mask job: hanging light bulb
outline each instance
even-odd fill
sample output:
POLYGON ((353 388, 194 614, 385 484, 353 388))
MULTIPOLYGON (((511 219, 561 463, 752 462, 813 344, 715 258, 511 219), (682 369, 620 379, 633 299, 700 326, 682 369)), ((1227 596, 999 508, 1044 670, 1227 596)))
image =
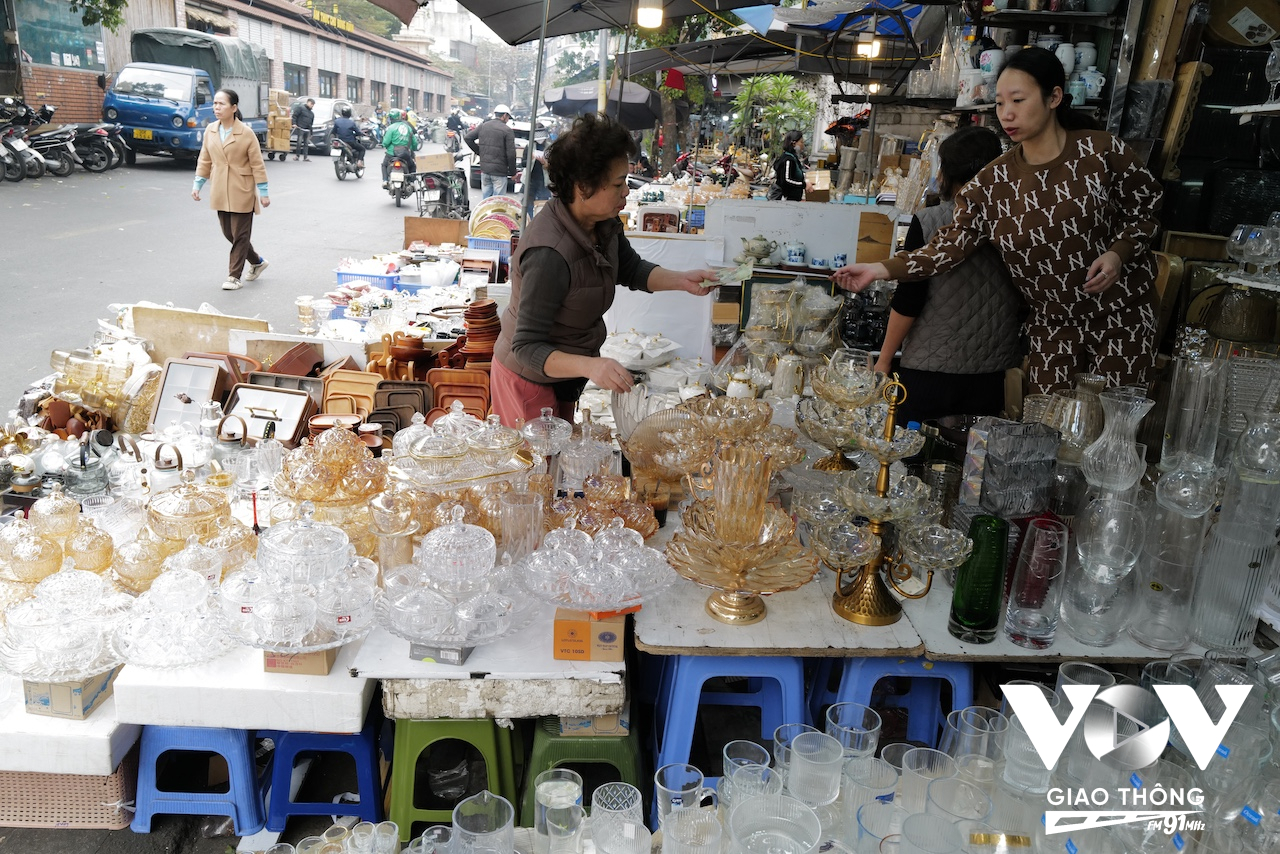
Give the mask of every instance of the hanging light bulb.
POLYGON ((662 0, 639 0, 637 12, 637 25, 643 28, 652 29, 660 27, 663 21, 663 11, 662 0))

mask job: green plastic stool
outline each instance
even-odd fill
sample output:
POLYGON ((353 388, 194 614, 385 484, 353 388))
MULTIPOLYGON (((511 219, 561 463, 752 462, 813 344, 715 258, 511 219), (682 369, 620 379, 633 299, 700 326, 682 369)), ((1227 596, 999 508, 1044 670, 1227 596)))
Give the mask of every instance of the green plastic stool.
POLYGON ((481 754, 486 764, 487 788, 516 804, 516 778, 513 757, 511 730, 499 726, 491 719, 433 719, 429 720, 396 720, 395 727, 389 818, 398 824, 401 842, 410 842, 412 825, 416 821, 435 823, 448 823, 452 821, 452 809, 423 809, 413 806, 416 768, 420 756, 438 742, 452 739, 468 743, 481 754))
POLYGON ((609 764, 617 770, 621 781, 629 783, 644 791, 640 742, 636 728, 632 726, 624 736, 579 736, 561 735, 558 716, 541 718, 535 730, 530 760, 527 770, 521 813, 521 826, 532 826, 534 822, 535 799, 534 782, 542 772, 567 764, 609 764))

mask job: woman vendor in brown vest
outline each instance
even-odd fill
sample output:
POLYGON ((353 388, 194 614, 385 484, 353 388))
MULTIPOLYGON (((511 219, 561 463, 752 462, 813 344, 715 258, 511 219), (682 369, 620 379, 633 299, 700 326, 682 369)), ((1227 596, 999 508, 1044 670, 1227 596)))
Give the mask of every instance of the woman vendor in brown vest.
POLYGON ((1107 132, 1092 129, 1090 120, 1071 108, 1063 67, 1050 51, 1028 47, 1012 56, 998 77, 995 114, 1014 147, 984 168, 957 196, 953 224, 940 230, 926 246, 879 263, 849 265, 832 274, 839 286, 858 291, 878 279, 919 280, 952 270, 984 245, 995 246, 1032 313, 1025 327, 1030 345, 1028 381, 1033 393, 1050 393, 1070 387, 1074 374, 1086 372, 1104 375, 1109 385, 1143 385, 1154 362, 1156 326, 1153 299, 1156 261, 1149 247, 1159 227, 1158 213, 1164 190, 1132 148, 1107 132))
POLYGON ((607 333, 603 317, 613 301, 617 285, 648 292, 678 290, 702 297, 712 290, 703 284, 715 276, 710 270, 671 271, 642 260, 626 238, 618 216, 627 202, 629 161, 637 152, 629 131, 607 117, 581 116, 546 152, 548 184, 555 196, 527 226, 511 266, 511 302, 504 313, 491 371, 492 410, 508 426, 539 417, 542 407, 551 407, 559 417, 572 421, 575 404, 588 380, 605 390, 625 392, 632 386, 632 374, 617 361, 598 355, 607 333))

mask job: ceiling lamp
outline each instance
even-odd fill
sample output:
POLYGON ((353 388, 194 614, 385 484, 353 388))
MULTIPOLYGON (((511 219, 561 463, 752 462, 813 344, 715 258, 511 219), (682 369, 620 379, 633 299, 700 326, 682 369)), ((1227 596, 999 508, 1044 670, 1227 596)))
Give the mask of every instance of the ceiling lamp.
POLYGON ((637 26, 648 29, 655 29, 663 25, 663 11, 662 0, 639 0, 637 12, 637 26))

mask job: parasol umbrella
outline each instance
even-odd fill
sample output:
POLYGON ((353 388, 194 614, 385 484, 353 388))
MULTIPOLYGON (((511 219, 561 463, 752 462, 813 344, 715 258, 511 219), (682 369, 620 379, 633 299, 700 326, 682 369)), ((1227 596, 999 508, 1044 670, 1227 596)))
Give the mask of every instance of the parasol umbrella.
MULTIPOLYGON (((622 125, 631 130, 651 129, 662 117, 660 96, 657 92, 636 83, 625 81, 620 85, 615 81, 609 86, 606 114, 618 120, 622 125)), ((596 112, 598 104, 598 84, 593 82, 548 89, 543 100, 555 115, 567 117, 596 112)))

